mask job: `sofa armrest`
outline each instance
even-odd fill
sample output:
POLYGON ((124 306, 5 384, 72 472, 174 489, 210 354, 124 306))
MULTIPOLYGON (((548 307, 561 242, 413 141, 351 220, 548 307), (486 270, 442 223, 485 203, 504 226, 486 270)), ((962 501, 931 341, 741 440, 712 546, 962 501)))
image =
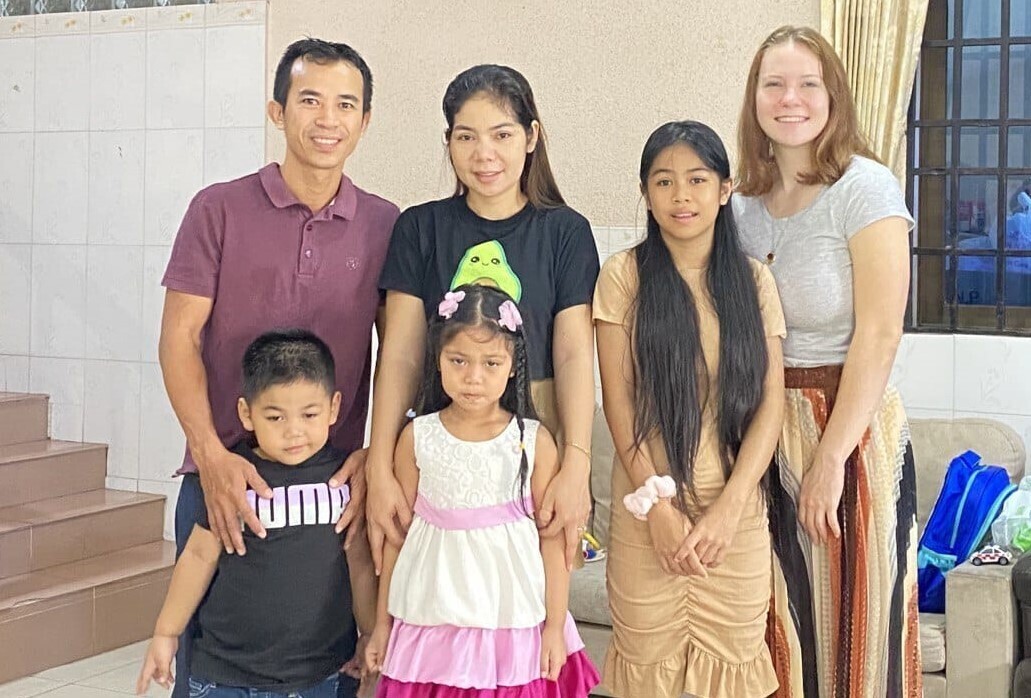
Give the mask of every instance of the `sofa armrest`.
POLYGON ((1010 696, 1013 672, 1018 657, 1019 625, 1016 602, 1012 588, 1012 566, 987 565, 976 567, 967 562, 954 568, 946 576, 946 660, 947 694, 949 698, 968 698, 972 696, 1010 696))

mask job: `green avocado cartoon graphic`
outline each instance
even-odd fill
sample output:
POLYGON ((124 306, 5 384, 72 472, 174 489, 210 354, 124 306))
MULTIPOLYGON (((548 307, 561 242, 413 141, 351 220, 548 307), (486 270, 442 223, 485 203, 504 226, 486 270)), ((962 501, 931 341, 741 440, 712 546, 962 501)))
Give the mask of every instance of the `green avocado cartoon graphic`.
POLYGON ((468 249, 460 262, 450 285, 450 290, 466 284, 475 284, 496 287, 510 295, 517 303, 520 302, 522 289, 520 280, 509 266, 502 246, 496 241, 486 241, 468 249))

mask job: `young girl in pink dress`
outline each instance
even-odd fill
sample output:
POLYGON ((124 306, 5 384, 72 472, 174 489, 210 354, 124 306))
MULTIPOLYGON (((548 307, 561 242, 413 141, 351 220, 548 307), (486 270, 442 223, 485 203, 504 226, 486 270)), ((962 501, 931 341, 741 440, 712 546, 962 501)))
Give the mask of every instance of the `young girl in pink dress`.
POLYGON ((531 513, 559 468, 555 440, 537 420, 529 392, 526 343, 519 309, 506 294, 490 287, 467 285, 446 294, 429 326, 425 375, 418 416, 403 429, 395 453, 395 473, 416 515, 401 550, 387 544, 381 577, 377 624, 365 653, 369 669, 382 672, 377 698, 583 698, 600 680, 567 611, 569 576, 561 537, 540 539, 531 513))

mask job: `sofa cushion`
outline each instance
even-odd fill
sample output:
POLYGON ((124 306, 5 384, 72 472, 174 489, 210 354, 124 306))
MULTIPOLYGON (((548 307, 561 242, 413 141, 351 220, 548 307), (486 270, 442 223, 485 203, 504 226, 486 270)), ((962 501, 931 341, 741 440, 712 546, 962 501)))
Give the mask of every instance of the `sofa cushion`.
POLYGON ((1012 481, 1017 482, 1024 474, 1026 454, 1024 445, 1019 435, 1007 425, 992 419, 966 418, 962 419, 910 419, 910 426, 917 479, 918 518, 918 528, 921 532, 939 493, 947 467, 954 457, 969 449, 978 453, 985 463, 1002 466, 1009 472, 1012 481))
POLYGON ((919 640, 923 673, 930 673, 942 671, 945 667, 946 662, 945 645, 946 639, 945 614, 919 613, 919 640))
POLYGON ((611 626, 612 622, 608 603, 606 585, 606 562, 605 559, 585 564, 583 568, 574 571, 571 577, 569 599, 569 611, 575 620, 605 626, 611 626))

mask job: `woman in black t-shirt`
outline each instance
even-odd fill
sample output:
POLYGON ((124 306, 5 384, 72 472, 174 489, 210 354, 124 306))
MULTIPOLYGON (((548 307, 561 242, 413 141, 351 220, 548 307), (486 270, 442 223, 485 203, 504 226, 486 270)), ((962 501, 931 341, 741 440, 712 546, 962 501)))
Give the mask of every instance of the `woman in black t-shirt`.
POLYGON ((561 469, 536 513, 543 536, 565 531, 567 563, 572 565, 578 554, 578 543, 590 510, 589 483, 591 425, 594 406, 592 296, 599 269, 598 253, 588 220, 565 205, 549 166, 544 135, 530 85, 520 73, 505 66, 479 65, 464 71, 449 84, 443 100, 447 146, 458 183, 453 197, 408 208, 396 222, 380 285, 386 292, 386 329, 374 389, 372 433, 367 470, 370 488, 367 506, 373 554, 379 568, 385 535, 399 546, 412 515, 393 473, 393 451, 408 409, 413 405, 422 376, 427 318, 448 290, 467 283, 486 283, 504 290, 518 302, 526 319, 534 404, 544 424, 559 438, 561 469))

